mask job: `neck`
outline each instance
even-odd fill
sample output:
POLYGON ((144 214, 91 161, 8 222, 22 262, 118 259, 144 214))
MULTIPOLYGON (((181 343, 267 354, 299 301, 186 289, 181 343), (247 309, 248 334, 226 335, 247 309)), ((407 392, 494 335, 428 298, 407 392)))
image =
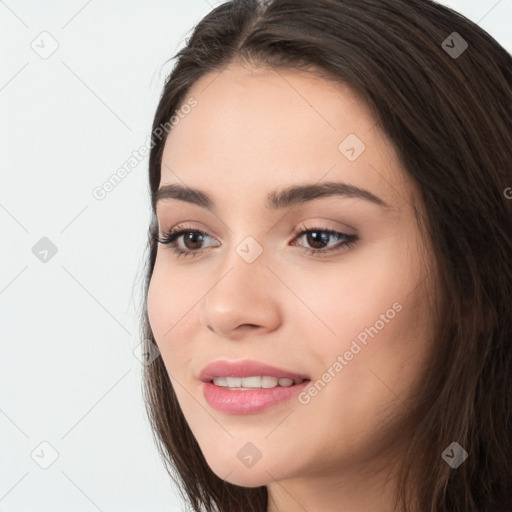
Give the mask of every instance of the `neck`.
POLYGON ((396 512, 395 504, 397 484, 395 474, 390 467, 370 472, 365 468, 355 469, 352 465, 349 469, 333 471, 328 475, 324 474, 316 474, 310 471, 306 474, 290 479, 274 481, 267 485, 268 495, 268 505, 267 512, 353 512, 357 511, 388 512, 396 512))

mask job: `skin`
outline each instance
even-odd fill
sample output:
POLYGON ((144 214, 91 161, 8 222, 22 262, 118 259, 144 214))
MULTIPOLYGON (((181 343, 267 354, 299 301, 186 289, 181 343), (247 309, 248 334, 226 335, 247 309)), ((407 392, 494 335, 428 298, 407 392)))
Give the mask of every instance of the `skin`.
MULTIPOLYGON (((421 237, 411 204, 421 207, 417 191, 369 108, 351 88, 301 72, 233 64, 220 73, 208 74, 194 84, 187 97, 197 98, 198 105, 172 129, 165 144, 160 185, 178 183, 203 190, 216 202, 215 212, 173 198, 159 201, 156 214, 162 233, 182 223, 209 234, 202 244, 186 246, 182 235, 179 248, 201 247, 201 255, 177 258, 169 246, 159 245, 147 303, 151 328, 186 419, 213 473, 233 484, 250 487, 268 485, 270 511, 393 511, 395 465, 408 438, 399 426, 409 410, 407 400, 426 367, 432 344, 427 299, 430 289, 430 253, 421 237), (294 399, 256 414, 228 416, 213 409, 206 403, 198 376, 203 367, 217 359, 239 360, 248 357, 319 379, 330 368, 334 378, 305 405, 294 399), (366 189, 388 203, 388 210, 361 198, 325 197, 283 210, 266 209, 266 194, 295 184, 340 181, 366 189), (353 247, 322 256, 307 254, 307 249, 319 248, 311 237, 293 235, 294 227, 330 229, 359 236, 353 247), (402 309, 367 343, 339 373, 332 370, 333 365, 365 328, 372 326, 397 302, 402 309), (367 147, 355 161, 349 161, 337 147, 350 134, 355 134, 367 147), (264 252, 250 265, 235 250, 248 235, 256 239, 264 252), (236 455, 247 442, 253 443, 263 455, 255 465, 247 469, 236 455)), ((340 238, 327 238, 328 247, 339 247, 340 238)))

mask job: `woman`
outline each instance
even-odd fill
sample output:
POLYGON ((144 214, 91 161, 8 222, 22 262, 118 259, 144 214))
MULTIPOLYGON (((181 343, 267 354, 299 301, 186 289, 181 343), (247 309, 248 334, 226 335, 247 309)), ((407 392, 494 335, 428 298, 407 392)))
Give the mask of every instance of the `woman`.
POLYGON ((511 56, 485 31, 452 10, 427 0, 234 0, 218 6, 198 24, 168 78, 155 115, 149 173, 153 213, 150 230, 143 333, 150 353, 157 346, 161 355, 145 367, 145 398, 158 446, 170 471, 194 511, 335 511, 500 512, 512 510, 512 306, 512 187, 511 56))

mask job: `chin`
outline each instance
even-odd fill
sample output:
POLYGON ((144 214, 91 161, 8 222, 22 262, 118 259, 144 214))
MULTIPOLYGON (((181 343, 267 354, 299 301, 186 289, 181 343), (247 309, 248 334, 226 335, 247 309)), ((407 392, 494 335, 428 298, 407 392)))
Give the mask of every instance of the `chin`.
MULTIPOLYGON (((223 479, 231 484, 238 486, 250 488, 254 488, 266 485, 273 481, 272 477, 267 473, 264 470, 257 473, 253 473, 254 468, 246 469, 244 468, 235 470, 223 479)), ((221 475, 216 475, 221 478, 221 475)))
POLYGON ((217 477, 233 485, 250 488, 264 486, 274 481, 277 475, 271 470, 267 472, 267 465, 260 461, 252 467, 246 467, 236 458, 236 463, 224 461, 213 461, 207 460, 208 465, 217 477))

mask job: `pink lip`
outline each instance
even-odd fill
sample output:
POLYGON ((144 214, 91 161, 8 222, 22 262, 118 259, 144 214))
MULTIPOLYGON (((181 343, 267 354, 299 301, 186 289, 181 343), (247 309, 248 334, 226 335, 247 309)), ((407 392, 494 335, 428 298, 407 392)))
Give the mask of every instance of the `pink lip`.
POLYGON ((272 406, 294 398, 298 394, 309 384, 310 380, 307 376, 271 366, 257 361, 247 360, 235 362, 222 360, 211 363, 202 369, 199 379, 203 381, 202 388, 205 399, 209 405, 220 412, 227 414, 253 414, 264 410, 272 406), (238 377, 261 376, 272 376, 278 378, 305 379, 302 383, 286 387, 265 388, 252 390, 232 390, 218 386, 212 383, 213 377, 225 377, 228 376, 238 377))
POLYGON ((225 377, 229 376, 238 377, 263 376, 272 376, 277 378, 306 379, 310 379, 307 375, 296 373, 283 369, 272 366, 262 362, 251 360, 234 361, 222 360, 218 360, 209 364, 200 372, 199 379, 204 382, 211 382, 214 377, 225 377))

